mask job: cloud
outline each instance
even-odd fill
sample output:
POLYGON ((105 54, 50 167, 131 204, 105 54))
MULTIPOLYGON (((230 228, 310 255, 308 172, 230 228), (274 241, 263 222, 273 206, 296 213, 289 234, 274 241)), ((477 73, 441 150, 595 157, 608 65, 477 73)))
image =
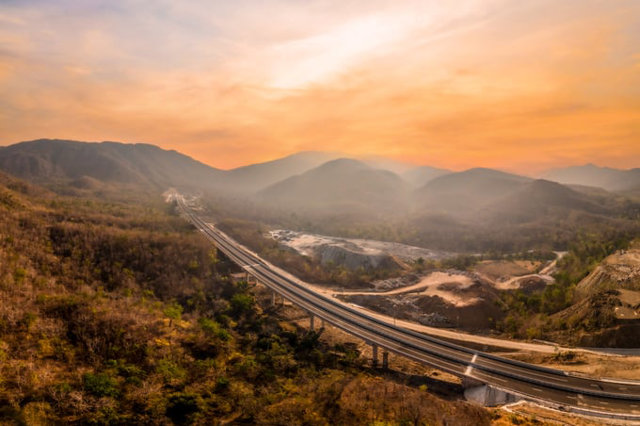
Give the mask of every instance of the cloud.
POLYGON ((627 1, 602 2, 570 0, 558 3, 546 0, 523 2, 469 0, 452 5, 434 1, 269 1, 120 2, 3 2, 0 6, 0 144, 39 137, 65 137, 83 140, 145 141, 180 150, 215 166, 227 167, 268 159, 303 149, 322 149, 391 156, 419 163, 461 168, 479 165, 531 172, 540 167, 601 160, 612 166, 633 167, 639 162, 640 80, 638 72, 640 4, 627 1))

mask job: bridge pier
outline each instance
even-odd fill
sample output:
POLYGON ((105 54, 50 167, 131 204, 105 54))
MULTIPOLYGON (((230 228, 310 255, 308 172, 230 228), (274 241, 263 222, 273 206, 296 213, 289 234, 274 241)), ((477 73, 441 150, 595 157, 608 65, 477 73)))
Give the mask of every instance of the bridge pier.
POLYGON ((315 326, 314 322, 315 318, 314 314, 310 314, 310 330, 313 331, 314 331, 314 324, 315 326))
POLYGON ((462 385, 464 388, 464 396, 467 401, 474 402, 489 407, 507 404, 519 401, 522 398, 480 382, 474 379, 467 378, 463 378, 462 385))
POLYGON ((372 366, 373 368, 377 368, 378 364, 378 345, 374 343, 373 345, 372 343, 372 366))
POLYGON ((271 293, 271 306, 275 306, 276 304, 276 293, 277 292, 273 291, 271 293))
POLYGON ((386 370, 387 369, 389 368, 388 362, 388 358, 389 352, 386 350, 384 350, 383 353, 382 364, 382 368, 386 370))

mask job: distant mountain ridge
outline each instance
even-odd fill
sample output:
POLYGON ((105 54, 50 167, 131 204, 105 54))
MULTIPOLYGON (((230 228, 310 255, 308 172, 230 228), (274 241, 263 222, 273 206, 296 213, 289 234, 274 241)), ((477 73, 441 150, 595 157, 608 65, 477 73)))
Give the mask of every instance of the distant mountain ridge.
POLYGON ((434 179, 454 172, 450 170, 444 169, 428 166, 419 166, 408 170, 401 174, 401 177, 416 187, 420 187, 425 185, 429 182, 434 179))
POLYGON ((483 214, 495 220, 511 222, 523 222, 532 221, 537 218, 554 215, 567 215, 571 211, 579 211, 594 214, 607 214, 609 209, 606 205, 599 204, 594 197, 576 191, 568 187, 555 182, 540 179, 528 182, 506 195, 500 198, 484 209, 483 214))
POLYGON ((414 201, 419 208, 450 213, 468 212, 490 204, 532 181, 531 178, 485 168, 474 168, 465 171, 447 174, 433 179, 423 186, 415 191, 414 201))
POLYGON ((278 182, 295 175, 301 174, 322 164, 340 157, 340 154, 317 151, 304 151, 274 160, 240 167, 230 170, 226 174, 226 180, 234 189, 246 192, 256 192, 278 182))
POLYGON ((542 178, 564 184, 573 184, 603 188, 609 191, 640 191, 640 168, 625 170, 615 169, 607 167, 600 167, 593 164, 588 164, 581 166, 575 166, 551 170, 543 174, 542 178))
POLYGON ((486 168, 475 168, 458 172, 426 166, 416 167, 394 160, 337 158, 342 154, 318 151, 302 152, 278 159, 225 171, 213 168, 178 152, 165 150, 153 145, 110 142, 91 143, 61 140, 41 139, 0 148, 0 169, 10 174, 39 184, 69 186, 82 191, 103 192, 105 186, 116 192, 121 185, 141 187, 156 193, 173 186, 251 202, 257 207, 268 206, 275 211, 313 211, 325 214, 410 215, 435 218, 447 214, 454 227, 459 219, 464 222, 502 218, 518 222, 530 220, 549 214, 560 215, 575 211, 596 215, 609 215, 611 204, 619 205, 611 193, 595 188, 596 184, 613 188, 634 188, 634 177, 640 169, 624 171, 588 165, 556 172, 552 176, 560 180, 578 181, 578 185, 571 187, 547 180, 540 180, 486 168), (388 169, 402 172, 397 174, 388 169))
POLYGON ((82 142, 63 140, 40 139, 11 145, 0 150, 0 169, 18 177, 39 183, 78 182, 83 185, 88 184, 93 180, 105 183, 131 184, 162 189, 174 185, 192 186, 196 182, 204 182, 218 179, 225 173, 177 152, 164 150, 156 146, 147 144, 126 144, 115 142, 82 142))
POLYGON ((387 170, 377 169, 370 166, 361 161, 343 158, 327 162, 318 167, 299 175, 291 177, 268 187, 259 193, 260 200, 266 203, 297 210, 319 209, 328 211, 340 209, 363 211, 376 211, 387 212, 394 209, 401 209, 406 203, 409 192, 409 185, 397 175, 387 170))

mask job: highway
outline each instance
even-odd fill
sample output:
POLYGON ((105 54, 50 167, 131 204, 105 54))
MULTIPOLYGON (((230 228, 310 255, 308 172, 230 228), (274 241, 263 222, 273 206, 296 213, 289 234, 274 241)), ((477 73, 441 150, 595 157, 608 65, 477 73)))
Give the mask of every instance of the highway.
POLYGON ((605 417, 640 421, 640 382, 622 381, 618 382, 573 375, 564 371, 546 368, 505 358, 468 348, 396 326, 356 310, 341 302, 314 291, 302 282, 259 257, 210 224, 206 223, 189 208, 180 196, 175 196, 176 201, 189 220, 221 251, 260 282, 302 309, 351 334, 387 350, 460 377, 487 384, 494 388, 558 409, 605 417))

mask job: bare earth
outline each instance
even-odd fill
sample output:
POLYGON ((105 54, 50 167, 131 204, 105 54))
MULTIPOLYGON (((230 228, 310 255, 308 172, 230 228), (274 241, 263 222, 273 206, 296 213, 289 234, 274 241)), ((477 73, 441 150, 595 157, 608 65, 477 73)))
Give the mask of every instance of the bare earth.
POLYGON ((324 245, 328 245, 337 246, 362 253, 373 255, 389 254, 405 261, 421 258, 426 259, 440 259, 453 256, 452 254, 442 251, 432 250, 398 243, 364 239, 356 239, 335 237, 312 234, 286 230, 274 230, 269 233, 271 237, 286 246, 292 248, 303 255, 312 256, 317 248, 324 245))
POLYGON ((438 296, 455 306, 467 306, 478 302, 477 298, 464 298, 458 293, 451 291, 452 288, 461 289, 465 289, 469 287, 473 284, 473 280, 468 276, 460 273, 450 272, 443 272, 437 271, 424 276, 418 283, 408 286, 382 292, 367 292, 347 291, 338 293, 341 295, 364 295, 387 296, 410 293, 414 293, 417 295, 434 296, 438 296))

